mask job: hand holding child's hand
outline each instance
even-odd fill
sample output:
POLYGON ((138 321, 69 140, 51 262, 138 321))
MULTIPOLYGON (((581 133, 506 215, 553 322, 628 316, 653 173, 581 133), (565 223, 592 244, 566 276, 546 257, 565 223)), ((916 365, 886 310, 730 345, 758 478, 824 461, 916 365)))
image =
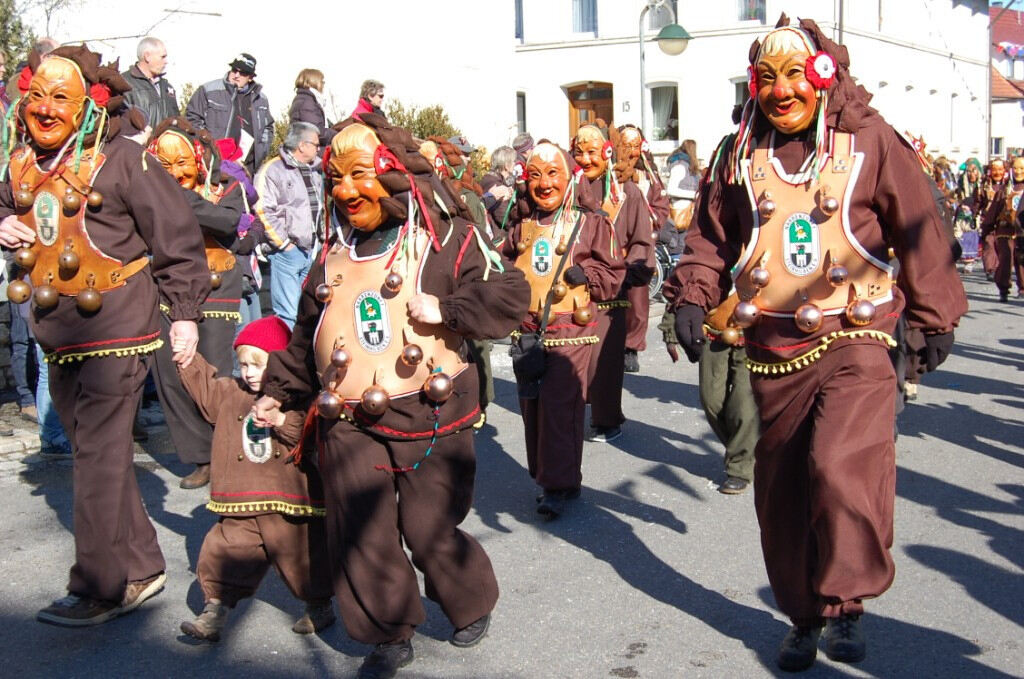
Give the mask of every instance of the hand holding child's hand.
POLYGON ((280 426, 284 421, 284 415, 280 410, 281 403, 275 399, 269 396, 263 396, 255 402, 252 408, 252 412, 255 425, 262 427, 269 427, 280 426))

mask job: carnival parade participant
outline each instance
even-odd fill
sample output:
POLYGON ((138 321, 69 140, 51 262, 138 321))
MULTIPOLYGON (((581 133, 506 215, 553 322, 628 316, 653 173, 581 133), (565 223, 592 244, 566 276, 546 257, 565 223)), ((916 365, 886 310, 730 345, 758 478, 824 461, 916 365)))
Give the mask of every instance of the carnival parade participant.
POLYGON ((599 200, 612 225, 610 249, 614 257, 623 261, 625 274, 622 286, 613 300, 597 302, 597 333, 600 343, 592 350, 588 374, 587 399, 591 406, 591 428, 586 437, 588 441, 609 442, 621 436, 621 425, 626 421, 622 411, 622 395, 629 302, 627 298, 630 288, 643 287, 645 292, 652 272, 647 263, 652 256, 651 219, 643 196, 635 182, 620 183, 611 169, 615 143, 604 135, 606 128, 584 124, 573 140, 572 155, 584 174, 580 181, 588 183, 588 190, 595 199, 599 200))
POLYGON ((73 528, 76 556, 67 587, 68 594, 39 612, 37 620, 67 626, 95 625, 132 611, 163 588, 165 563, 153 527, 143 505, 133 466, 132 427, 147 371, 146 355, 161 346, 158 296, 168 303, 173 360, 187 366, 195 353, 200 305, 210 288, 197 221, 176 183, 137 143, 120 135, 128 128, 142 129, 142 115, 124 116, 123 95, 130 88, 113 67, 100 65, 100 56, 84 47, 59 47, 40 63, 38 55, 30 56, 31 79, 17 115, 28 142, 12 155, 9 181, 0 185, 0 244, 19 249, 14 258, 28 273, 28 281, 12 281, 7 293, 14 302, 33 301, 30 321, 34 335, 45 351, 53 400, 73 447, 73 528))
POLYGON ((744 328, 751 383, 760 414, 761 434, 755 453, 755 501, 767 573, 778 606, 794 622, 779 651, 778 664, 783 670, 798 671, 813 665, 823 625, 826 655, 839 662, 855 662, 865 658, 866 644, 859 625, 865 599, 881 595, 891 585, 895 464, 893 431, 895 376, 887 355, 896 321, 905 305, 908 324, 923 331, 926 342, 922 352, 927 369, 934 370, 951 351, 954 328, 968 306, 931 193, 913 150, 867 103, 869 94, 851 80, 847 49, 828 40, 811 19, 791 28, 784 14, 777 28, 750 48, 750 93, 736 134, 725 138, 715 155, 709 178, 700 189, 700 206, 678 269, 679 293, 673 303, 676 334, 692 361, 703 349, 705 312, 721 303, 734 285, 739 298, 729 325, 744 328), (891 245, 900 264, 898 286, 886 258, 891 245))
POLYGON ((967 159, 965 169, 958 182, 956 193, 958 201, 956 215, 954 221, 954 234, 959 240, 962 252, 961 259, 964 264, 964 270, 967 274, 973 271, 974 262, 978 257, 980 242, 978 228, 978 205, 982 179, 982 171, 981 164, 975 157, 967 159))
POLYGON ((341 123, 325 164, 335 208, 328 244, 314 264, 302 292, 299 315, 288 349, 270 356, 261 398, 254 407, 258 425, 275 417, 279 404, 293 405, 319 392, 310 425, 316 428, 317 464, 324 484, 327 538, 336 597, 347 632, 357 641, 376 645, 359 670, 359 677, 389 677, 413 660, 412 636, 425 617, 414 566, 424 574, 427 596, 438 602, 455 629, 450 642, 463 648, 477 644, 486 634, 499 589, 484 548, 458 528, 471 508, 476 463, 471 425, 479 419, 477 372, 468 367, 464 337, 496 338, 508 335, 525 313, 530 291, 521 273, 499 257, 473 225, 452 214, 456 206, 434 202, 446 192, 408 132, 369 112, 341 123), (402 546, 411 551, 412 565, 402 546))
POLYGON ((566 152, 551 142, 541 142, 527 156, 525 197, 519 200, 502 252, 525 274, 531 289, 530 305, 513 340, 521 355, 513 358, 525 431, 528 471, 541 490, 536 511, 550 520, 559 516, 568 502, 580 496, 582 481, 582 456, 587 378, 593 346, 598 340, 595 301, 613 300, 621 288, 625 270, 612 245, 612 226, 599 210, 599 198, 591 195, 571 169, 573 164, 566 152))
MULTIPOLYGON (((219 149, 206 130, 195 130, 184 118, 174 117, 160 122, 154 129, 149 149, 177 182, 197 218, 204 241, 211 291, 201 308, 198 352, 224 377, 230 376, 233 368, 232 342, 241 319, 240 311, 242 274, 234 253, 238 245, 237 227, 244 210, 243 186, 231 177, 221 175, 219 149)), ((180 382, 166 337, 171 324, 166 301, 161 302, 161 331, 166 343, 155 352, 154 374, 159 398, 178 457, 182 462, 195 465, 195 469, 181 480, 180 488, 193 489, 208 485, 210 477, 210 460, 213 429, 180 382)))
POLYGON ((1024 193, 1024 157, 1013 159, 1007 181, 1000 191, 993 186, 989 191, 995 190, 988 207, 983 214, 982 223, 982 233, 986 243, 990 243, 996 264, 992 274, 999 293, 1000 301, 1007 303, 1015 274, 1018 290, 1018 296, 1024 296, 1024 253, 1015 248, 1015 239, 1024 247, 1024 228, 1020 221, 1020 215, 1024 208, 1021 204, 1021 197, 1024 193))
POLYGON ((1005 207, 1005 195, 1009 178, 1007 173, 1005 160, 999 158, 994 158, 990 160, 986 177, 982 184, 979 197, 979 208, 981 212, 979 217, 980 229, 980 236, 982 243, 982 264, 988 280, 994 280, 995 272, 998 266, 998 255, 996 247, 996 237, 995 228, 1005 207))
MULTIPOLYGON (((651 241, 657 239, 660 228, 670 220, 671 204, 646 140, 641 130, 631 125, 619 127, 619 142, 616 149, 615 175, 620 183, 635 182, 639 187, 651 217, 651 241)), ((648 324, 650 301, 649 292, 646 286, 634 285, 628 289, 629 308, 627 312, 627 329, 625 367, 625 372, 639 372, 639 361, 638 354, 646 349, 646 335, 648 324)), ((653 274, 655 263, 654 247, 650 248, 647 264, 653 274)))
POLYGON ((204 539, 195 571, 204 595, 204 611, 193 620, 181 623, 182 632, 198 639, 218 642, 229 612, 241 599, 252 596, 270 566, 274 566, 293 595, 307 604, 304 615, 291 627, 298 634, 313 634, 331 625, 335 619, 331 603, 332 589, 323 524, 323 495, 319 476, 311 460, 303 459, 301 465, 294 464, 289 452, 298 443, 305 418, 305 408, 276 414, 271 429, 254 425, 251 410, 259 392, 269 354, 286 348, 291 332, 286 323, 271 315, 248 324, 234 341, 242 376, 234 379, 208 363, 200 352, 189 366, 180 368, 181 381, 205 419, 216 427, 211 458, 212 477, 209 510, 222 515, 204 539))

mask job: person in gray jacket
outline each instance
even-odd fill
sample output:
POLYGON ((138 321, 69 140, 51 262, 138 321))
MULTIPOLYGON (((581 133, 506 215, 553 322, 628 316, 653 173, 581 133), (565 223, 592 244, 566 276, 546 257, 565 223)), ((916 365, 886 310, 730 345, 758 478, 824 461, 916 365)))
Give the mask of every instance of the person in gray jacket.
POLYGON ((255 82, 256 72, 256 59, 249 54, 241 52, 229 65, 231 70, 221 79, 208 82, 196 90, 186 107, 186 119, 195 127, 208 130, 214 139, 231 138, 243 149, 243 164, 252 175, 261 166, 269 151, 274 131, 274 122, 266 96, 262 94, 262 86, 255 82))
POLYGON ((167 51, 163 42, 156 38, 147 36, 140 41, 137 48, 137 63, 121 75, 133 88, 124 96, 125 103, 139 109, 145 114, 150 131, 166 118, 180 114, 174 86, 165 78, 167 59, 167 51))

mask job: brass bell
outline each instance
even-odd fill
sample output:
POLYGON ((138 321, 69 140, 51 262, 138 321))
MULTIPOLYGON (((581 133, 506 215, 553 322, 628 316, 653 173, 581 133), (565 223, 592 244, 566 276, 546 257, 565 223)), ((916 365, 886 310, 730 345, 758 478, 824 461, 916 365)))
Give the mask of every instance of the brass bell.
POLYGON ((823 213, 828 216, 832 216, 839 208, 839 201, 833 196, 827 194, 827 188, 822 190, 822 196, 820 202, 820 208, 823 213))
POLYGON ((344 370, 351 364, 352 356, 342 347, 337 347, 332 352, 330 356, 330 361, 332 366, 339 370, 344 370))
POLYGON ((589 306, 583 306, 574 310, 573 317, 574 322, 578 325, 587 325, 592 319, 593 315, 589 306))
POLYGON ((17 250, 14 255, 14 262, 21 268, 27 270, 31 270, 34 266, 36 262, 36 255, 30 248, 22 247, 17 250))
POLYGON ((318 415, 326 419, 336 419, 340 416, 343 406, 343 400, 337 395, 329 390, 325 390, 320 392, 315 401, 316 410, 318 415))
POLYGON ((59 294, 55 287, 48 284, 44 284, 36 288, 34 292, 33 297, 36 306, 42 309, 49 309, 57 306, 59 299, 59 294))
POLYGON ((319 284, 315 290, 315 296, 318 301, 325 304, 331 300, 333 296, 333 287, 327 284, 319 284))
POLYGON ((375 384, 365 389, 361 396, 361 408, 367 413, 375 416, 383 414, 389 406, 390 398, 386 390, 380 386, 375 384))
POLYGON ((816 305, 809 303, 803 303, 794 313, 794 319, 795 323, 800 330, 806 333, 811 333, 817 331, 822 325, 824 319, 824 315, 821 309, 816 305))
POLYGON ((757 206, 759 216, 763 219, 766 220, 770 219, 774 214, 776 210, 776 204, 770 191, 764 191, 762 197, 757 206))
POLYGON ((551 289, 552 295, 554 300, 558 301, 563 299, 567 295, 568 291, 568 287, 564 283, 559 281, 553 285, 551 289))
POLYGON ((28 300, 32 294, 31 286, 22 280, 15 280, 10 282, 7 288, 7 295, 9 300, 13 303, 20 304, 28 300))
POLYGON ((95 313, 101 308, 103 301, 102 295, 93 287, 90 286, 79 292, 76 298, 76 302, 79 309, 86 313, 95 313))
POLYGON ((393 270, 386 276, 384 283, 384 287, 389 291, 393 293, 397 293, 401 290, 403 283, 403 277, 397 272, 393 270))
POLYGON ((90 208, 96 209, 100 208, 103 202, 103 197, 101 193, 94 190, 89 192, 86 198, 87 203, 90 208))
POLYGON ((210 281, 211 289, 215 290, 219 288, 222 284, 222 277, 220 272, 210 271, 210 281))
POLYGON ((450 397, 453 391, 453 381, 445 372, 437 372, 430 375, 424 383, 423 389, 428 399, 436 403, 443 403, 450 397))
POLYGON ((869 324, 874 320, 876 309, 873 303, 865 299, 858 298, 849 303, 846 309, 846 317, 853 325, 862 326, 869 324))
POLYGON ((16 204, 21 207, 26 208, 32 207, 34 203, 35 197, 33 193, 28 190, 27 184, 22 184, 19 190, 15 192, 14 197, 16 204))
POLYGON ((65 211, 69 213, 76 213, 81 207, 82 201, 81 196, 70 187, 68 187, 62 200, 62 204, 65 211))
POLYGON ((525 252, 527 248, 526 242, 520 241, 516 243, 516 249, 517 253, 521 254, 525 252))
POLYGON ((409 343, 404 346, 401 355, 401 359, 404 364, 408 366, 415 366, 420 364, 423 359, 423 352, 420 346, 413 343, 409 343))
POLYGON ((726 344, 732 346, 736 345, 740 341, 742 334, 739 329, 733 326, 728 326, 723 329, 720 335, 721 341, 726 344))
POLYGON ((732 319, 736 326, 740 328, 745 328, 749 327, 755 323, 760 315, 760 311, 756 305, 748 301, 740 301, 734 309, 732 319))
POLYGON ((749 276, 752 285, 758 288, 764 288, 769 284, 771 276, 770 271, 763 267, 758 266, 751 270, 749 276))
POLYGON ((562 241, 558 243, 555 249, 556 255, 561 255, 565 254, 566 250, 566 244, 562 241))
POLYGON ((833 263, 827 270, 826 275, 829 283, 834 287, 839 287, 844 285, 847 283, 849 276, 848 270, 844 267, 838 264, 833 263))
POLYGON ((68 245, 65 250, 58 256, 58 266, 63 277, 69 278, 73 276, 78 272, 80 265, 80 261, 78 255, 68 245))

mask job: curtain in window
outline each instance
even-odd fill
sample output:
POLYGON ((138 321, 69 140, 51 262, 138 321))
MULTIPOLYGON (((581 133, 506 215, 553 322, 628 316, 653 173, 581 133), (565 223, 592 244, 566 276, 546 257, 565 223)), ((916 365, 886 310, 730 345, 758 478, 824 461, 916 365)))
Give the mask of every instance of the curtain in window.
POLYGON ((580 33, 591 32, 597 34, 597 15, 596 0, 573 0, 573 31, 580 33))
POLYGON ((677 95, 677 88, 673 86, 661 86, 650 89, 654 126, 652 132, 653 140, 675 139, 678 135, 678 122, 670 120, 677 95))
POLYGON ((521 40, 523 39, 523 11, 522 0, 515 0, 514 6, 515 20, 515 38, 521 40))
POLYGON ((756 20, 765 23, 766 19, 766 0, 738 0, 739 12, 739 21, 756 20))
POLYGON ((672 22, 673 13, 676 17, 676 23, 678 23, 678 15, 677 0, 667 0, 664 5, 659 6, 648 13, 648 30, 658 30, 672 22), (667 8, 670 7, 672 14, 667 8))

